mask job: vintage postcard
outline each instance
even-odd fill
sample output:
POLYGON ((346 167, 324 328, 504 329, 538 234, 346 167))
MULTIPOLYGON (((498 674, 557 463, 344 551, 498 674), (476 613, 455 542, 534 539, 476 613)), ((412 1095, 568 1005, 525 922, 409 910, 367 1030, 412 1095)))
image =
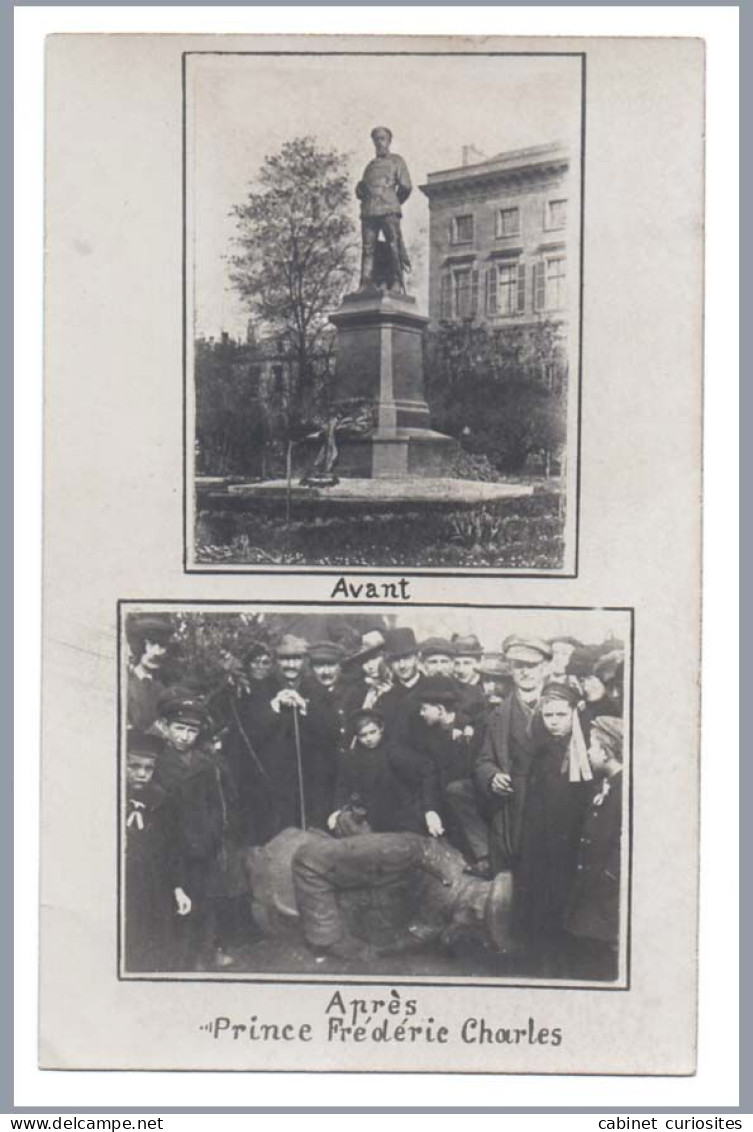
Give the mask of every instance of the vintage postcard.
POLYGON ((62 35, 47 43, 45 548, 39 1064, 46 1069, 691 1075, 696 1063, 704 44, 682 39, 62 35))

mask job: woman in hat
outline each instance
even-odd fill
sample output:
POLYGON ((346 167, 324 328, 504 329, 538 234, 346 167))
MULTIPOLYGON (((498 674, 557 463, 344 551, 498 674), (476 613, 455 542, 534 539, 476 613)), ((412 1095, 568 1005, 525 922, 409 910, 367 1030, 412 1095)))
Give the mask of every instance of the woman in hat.
POLYGON ((575 875, 579 834, 592 790, 593 776, 578 714, 579 692, 567 684, 546 684, 542 691, 538 712, 544 732, 531 761, 522 823, 520 855, 515 872, 515 886, 520 928, 544 974, 555 974, 563 952, 562 919, 575 875))
POLYGON ((129 615, 127 623, 127 634, 132 660, 128 671, 127 694, 127 717, 128 727, 143 732, 153 729, 158 716, 158 704, 166 689, 161 674, 173 633, 172 625, 165 618, 129 615))
POLYGON ((617 972, 617 960, 619 939, 622 812, 623 720, 610 716, 600 716, 594 720, 591 730, 589 757, 598 786, 591 799, 580 834, 576 874, 567 906, 564 922, 565 928, 576 941, 575 955, 584 977, 615 979, 617 972))

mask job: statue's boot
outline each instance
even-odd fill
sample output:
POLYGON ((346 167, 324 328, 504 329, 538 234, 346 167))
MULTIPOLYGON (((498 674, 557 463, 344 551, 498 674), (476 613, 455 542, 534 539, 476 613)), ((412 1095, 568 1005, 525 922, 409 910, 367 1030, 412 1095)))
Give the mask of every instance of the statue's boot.
POLYGON ((360 289, 373 285, 374 265, 374 252, 364 251, 362 257, 360 289))

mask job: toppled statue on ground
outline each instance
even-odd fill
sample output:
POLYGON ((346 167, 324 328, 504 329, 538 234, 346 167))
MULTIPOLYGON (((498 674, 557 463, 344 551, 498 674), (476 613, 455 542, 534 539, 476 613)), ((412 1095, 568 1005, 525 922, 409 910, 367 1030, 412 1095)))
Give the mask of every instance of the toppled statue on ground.
POLYGON ((253 916, 264 935, 289 937, 302 935, 313 951, 348 959, 362 959, 414 950, 433 943, 448 947, 472 937, 486 950, 501 954, 515 951, 511 922, 512 886, 510 875, 504 872, 489 882, 468 875, 462 855, 443 840, 410 833, 365 833, 339 839, 320 832, 285 829, 265 846, 247 850, 245 863, 253 893, 253 916))

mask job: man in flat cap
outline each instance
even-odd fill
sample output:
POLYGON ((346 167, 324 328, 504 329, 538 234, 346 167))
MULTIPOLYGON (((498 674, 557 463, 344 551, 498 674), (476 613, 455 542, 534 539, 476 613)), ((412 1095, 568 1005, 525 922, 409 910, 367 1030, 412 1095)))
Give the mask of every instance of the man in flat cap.
POLYGON ((472 727, 476 728, 487 709, 487 703, 484 694, 479 670, 483 649, 477 637, 472 635, 455 635, 452 642, 454 652, 453 673, 458 693, 458 711, 472 727))
POLYGON ((454 647, 448 639, 437 637, 431 637, 420 643, 420 657, 422 670, 427 677, 437 676, 452 677, 454 658, 454 647))
POLYGON ((127 635, 132 658, 128 672, 127 695, 127 718, 128 726, 142 732, 150 730, 156 722, 158 703, 166 689, 161 674, 173 632, 172 624, 164 617, 130 614, 127 623, 127 635))
POLYGON ((351 692, 349 683, 343 674, 343 666, 348 654, 345 648, 336 642, 328 640, 313 642, 309 647, 307 656, 312 678, 310 685, 310 694, 315 703, 320 706, 323 713, 330 716, 330 723, 337 751, 344 750, 352 736, 349 726, 349 717, 351 710, 351 692))
POLYGON ((377 154, 367 165, 355 191, 361 203, 362 249, 361 289, 382 282, 376 269, 377 243, 380 233, 384 236, 390 267, 389 277, 384 281, 389 289, 405 292, 404 273, 410 266, 401 231, 402 205, 413 190, 406 163, 400 155, 389 153, 393 134, 388 127, 377 126, 370 133, 377 154))
POLYGON ((474 790, 464 783, 448 791, 448 800, 470 846, 472 870, 479 876, 491 875, 512 868, 519 846, 527 780, 530 762, 542 733, 542 726, 537 709, 551 658, 549 644, 541 639, 512 636, 503 641, 502 656, 509 666, 514 691, 486 715, 483 740, 474 770, 474 790))

